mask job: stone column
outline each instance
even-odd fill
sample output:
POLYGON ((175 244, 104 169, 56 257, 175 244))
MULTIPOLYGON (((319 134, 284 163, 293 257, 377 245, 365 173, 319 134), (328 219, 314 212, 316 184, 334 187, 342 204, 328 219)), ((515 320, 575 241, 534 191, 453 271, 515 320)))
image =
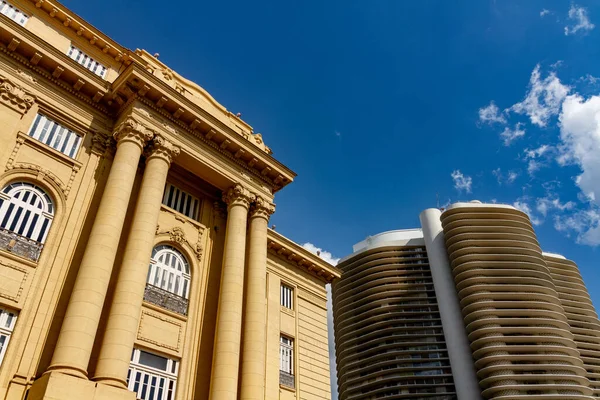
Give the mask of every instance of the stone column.
POLYGON ((450 364, 458 399, 463 400, 481 400, 480 390, 469 342, 466 331, 459 301, 446 248, 443 230, 440 218, 442 211, 432 208, 424 211, 419 215, 428 257, 444 335, 446 342, 450 364))
POLYGON ((129 202, 141 154, 145 143, 153 137, 154 133, 147 129, 132 118, 128 118, 116 128, 113 136, 117 142, 117 149, 79 269, 49 369, 80 377, 87 378, 87 369, 99 322, 129 202))
POLYGON ((215 335, 215 340, 210 392, 210 400, 237 400, 242 319, 246 234, 248 212, 251 200, 251 193, 241 185, 237 184, 228 190, 223 199, 228 205, 228 210, 222 272, 215 335))
POLYGON ((266 325, 266 285, 267 263, 267 232, 269 216, 274 212, 274 205, 258 196, 250 212, 248 251, 248 258, 246 304, 244 319, 244 328, 241 375, 241 400, 265 400, 266 325))
POLYGON ((160 136, 155 136, 152 144, 147 153, 146 165, 126 246, 105 331, 96 369, 94 379, 109 385, 126 388, 126 380, 132 349, 137 333, 148 271, 163 194, 168 172, 172 159, 179 154, 179 149, 160 136))

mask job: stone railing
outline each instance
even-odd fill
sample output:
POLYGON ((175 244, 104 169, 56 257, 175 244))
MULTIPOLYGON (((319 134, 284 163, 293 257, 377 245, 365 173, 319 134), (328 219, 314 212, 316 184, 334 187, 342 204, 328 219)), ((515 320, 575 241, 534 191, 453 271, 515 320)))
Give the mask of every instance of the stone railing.
POLYGON ((158 306, 182 315, 187 315, 188 306, 189 300, 160 288, 147 283, 144 294, 144 300, 158 306))
POLYGON ((280 376, 279 381, 281 386, 282 385, 291 388, 295 388, 295 379, 294 375, 280 370, 280 376))
POLYGON ((15 254, 33 261, 37 261, 43 248, 43 244, 28 238, 19 235, 13 232, 4 229, 0 229, 0 249, 3 249, 15 254))

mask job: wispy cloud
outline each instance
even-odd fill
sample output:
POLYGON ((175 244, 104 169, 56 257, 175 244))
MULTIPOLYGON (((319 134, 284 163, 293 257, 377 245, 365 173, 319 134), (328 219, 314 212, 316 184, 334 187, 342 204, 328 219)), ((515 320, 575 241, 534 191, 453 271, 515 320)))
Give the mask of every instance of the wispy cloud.
POLYGON ((570 91, 570 87, 561 83, 554 71, 550 72, 544 79, 541 78, 540 65, 537 64, 531 74, 528 90, 524 99, 510 107, 510 111, 520 114, 524 114, 528 116, 532 124, 542 127, 546 126, 550 118, 558 114, 562 103, 570 91))
POLYGON ((522 128, 523 124, 518 122, 513 129, 506 127, 503 132, 500 133, 500 136, 503 140, 504 146, 510 146, 513 141, 525 135, 525 129, 522 128))
POLYGON ((547 9, 542 9, 540 12, 540 17, 543 17, 551 13, 551 11, 547 9))
POLYGON ((569 201, 562 203, 558 197, 547 196, 547 197, 538 198, 536 202, 536 210, 545 217, 546 217, 549 211, 554 210, 562 211, 569 210, 573 210, 576 205, 573 201, 569 201))
POLYGON ((472 178, 469 176, 463 175, 460 170, 454 170, 451 174, 454 184, 454 186, 457 190, 462 191, 464 190, 467 193, 471 193, 472 182, 472 178))
POLYGON ((491 124, 496 123, 505 124, 507 121, 505 117, 499 110, 498 106, 492 100, 489 105, 485 107, 479 108, 479 122, 491 124))
POLYGON ((533 149, 525 149, 524 154, 524 158, 528 163, 527 170, 529 175, 533 176, 536 171, 547 165, 547 160, 552 152, 554 151, 554 147, 547 145, 542 145, 537 148, 533 149))
POLYGON ((508 171, 508 173, 504 174, 502 172, 501 168, 496 168, 496 169, 492 171, 492 173, 496 178, 498 182, 499 185, 506 184, 512 184, 518 178, 519 174, 518 172, 514 171, 508 171))
POLYGON ((585 32, 593 30, 595 26, 590 20, 588 14, 587 9, 583 7, 573 4, 572 3, 568 13, 568 19, 570 22, 570 24, 564 27, 564 31, 567 36, 575 34, 578 32, 586 33, 585 32))

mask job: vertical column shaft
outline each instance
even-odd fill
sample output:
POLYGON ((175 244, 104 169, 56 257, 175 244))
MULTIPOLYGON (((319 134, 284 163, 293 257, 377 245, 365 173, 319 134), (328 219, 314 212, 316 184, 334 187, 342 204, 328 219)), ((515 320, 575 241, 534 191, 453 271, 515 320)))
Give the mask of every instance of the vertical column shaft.
POLYGON ((238 184, 229 190, 224 196, 224 200, 228 205, 228 212, 221 282, 217 315, 213 363, 210 390, 210 400, 236 400, 237 396, 242 322, 244 274, 246 235, 248 212, 251 200, 250 192, 238 184))
POLYGON ((250 214, 248 249, 248 259, 246 305, 244 319, 244 328, 241 377, 241 400, 265 400, 265 385, 266 335, 266 300, 267 246, 267 232, 269 216, 274 212, 274 206, 258 196, 250 214))
POLYGON ((470 347, 464 324, 459 301, 446 249, 443 230, 440 219, 441 211, 433 208, 423 211, 420 216, 422 228, 439 310, 457 395, 459 400, 481 400, 480 390, 470 347))
POLYGON ((117 149, 79 269, 58 339, 49 370, 55 370, 72 375, 86 378, 88 365, 117 251, 121 233, 140 158, 145 142, 153 137, 153 133, 131 118, 116 127, 114 136, 117 141, 117 149))
POLYGON ((161 137, 156 135, 147 156, 146 165, 128 239, 126 246, 104 335, 94 379, 118 387, 126 388, 126 377, 130 362, 130 357, 138 328, 149 264, 165 185, 172 158, 179 153, 179 149, 161 137))

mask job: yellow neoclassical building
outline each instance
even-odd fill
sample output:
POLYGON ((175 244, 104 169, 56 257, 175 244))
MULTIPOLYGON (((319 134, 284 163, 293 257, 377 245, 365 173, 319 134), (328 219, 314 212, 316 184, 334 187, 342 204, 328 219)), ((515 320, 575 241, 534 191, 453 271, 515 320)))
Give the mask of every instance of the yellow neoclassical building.
POLYGON ((269 216, 274 212, 274 194, 292 181, 296 174, 273 158, 261 135, 204 91, 143 50, 129 51, 54 0, 12 0, 0 2, 0 297, 0 400, 76 399, 113 400, 254 399, 330 399, 325 285, 340 275, 340 271, 268 227, 269 216))

